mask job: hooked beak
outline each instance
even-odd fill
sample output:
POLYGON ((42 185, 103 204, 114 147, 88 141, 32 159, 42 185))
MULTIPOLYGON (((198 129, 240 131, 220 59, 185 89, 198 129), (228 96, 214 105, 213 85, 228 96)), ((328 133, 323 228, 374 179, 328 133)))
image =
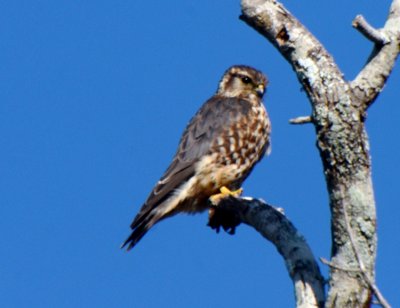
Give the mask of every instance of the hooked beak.
POLYGON ((262 98, 264 94, 265 90, 265 88, 264 84, 258 84, 256 88, 256 92, 259 97, 262 98))

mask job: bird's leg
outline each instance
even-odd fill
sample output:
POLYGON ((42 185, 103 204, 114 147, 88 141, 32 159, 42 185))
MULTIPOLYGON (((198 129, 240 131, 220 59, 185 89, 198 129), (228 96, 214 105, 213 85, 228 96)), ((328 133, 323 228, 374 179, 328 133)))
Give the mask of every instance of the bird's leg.
POLYGON ((228 205, 232 202, 228 202, 230 197, 239 197, 242 193, 244 189, 240 188, 234 191, 229 190, 227 187, 223 186, 220 189, 220 193, 213 195, 208 199, 211 204, 209 211, 209 220, 208 225, 218 233, 221 227, 230 234, 234 234, 237 226, 241 223, 240 219, 234 210, 228 205))
POLYGON ((222 186, 220 189, 220 193, 212 195, 210 198, 212 205, 217 206, 220 202, 221 200, 230 196, 234 197, 238 197, 242 194, 243 190, 242 188, 232 191, 227 188, 226 186, 222 186))

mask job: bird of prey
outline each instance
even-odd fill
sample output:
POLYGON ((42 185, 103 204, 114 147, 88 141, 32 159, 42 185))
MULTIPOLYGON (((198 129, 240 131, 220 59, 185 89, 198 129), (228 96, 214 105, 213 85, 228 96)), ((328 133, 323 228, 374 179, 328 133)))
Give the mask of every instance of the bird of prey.
POLYGON ((224 74, 219 84, 217 91, 199 110, 188 124, 182 136, 176 153, 170 165, 153 189, 131 224, 132 233, 121 246, 131 250, 152 226, 161 220, 181 212, 190 213, 200 212, 209 208, 209 199, 216 200, 228 195, 239 196, 242 182, 247 178, 254 166, 263 156, 270 151, 270 136, 271 126, 267 112, 263 104, 262 99, 268 80, 261 72, 248 66, 238 65, 229 68, 224 74))

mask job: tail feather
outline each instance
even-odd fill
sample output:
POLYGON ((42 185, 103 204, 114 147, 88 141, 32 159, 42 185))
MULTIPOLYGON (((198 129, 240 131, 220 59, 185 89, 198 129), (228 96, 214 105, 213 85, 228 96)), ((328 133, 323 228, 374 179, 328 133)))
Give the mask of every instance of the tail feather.
POLYGON ((127 246, 126 250, 128 251, 132 249, 149 230, 149 229, 159 220, 155 219, 154 215, 148 215, 148 216, 141 220, 140 223, 131 226, 133 230, 131 234, 125 241, 121 246, 121 249, 127 246))
POLYGON ((175 202, 171 203, 167 200, 160 204, 155 207, 142 209, 137 215, 133 221, 131 225, 132 233, 125 241, 121 246, 121 249, 127 246, 127 251, 131 250, 141 239, 149 230, 153 225, 167 217, 171 216, 175 214, 174 208, 175 202))

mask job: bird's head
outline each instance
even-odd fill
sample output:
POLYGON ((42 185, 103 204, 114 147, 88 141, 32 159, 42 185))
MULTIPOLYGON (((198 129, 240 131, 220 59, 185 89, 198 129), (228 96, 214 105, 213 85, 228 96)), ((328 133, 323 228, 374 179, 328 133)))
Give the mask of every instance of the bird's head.
POLYGON ((261 72, 251 67, 242 65, 230 67, 224 74, 220 82, 218 87, 217 94, 227 97, 234 97, 251 98, 252 96, 256 96, 262 98, 266 88, 268 81, 265 75, 261 72))

